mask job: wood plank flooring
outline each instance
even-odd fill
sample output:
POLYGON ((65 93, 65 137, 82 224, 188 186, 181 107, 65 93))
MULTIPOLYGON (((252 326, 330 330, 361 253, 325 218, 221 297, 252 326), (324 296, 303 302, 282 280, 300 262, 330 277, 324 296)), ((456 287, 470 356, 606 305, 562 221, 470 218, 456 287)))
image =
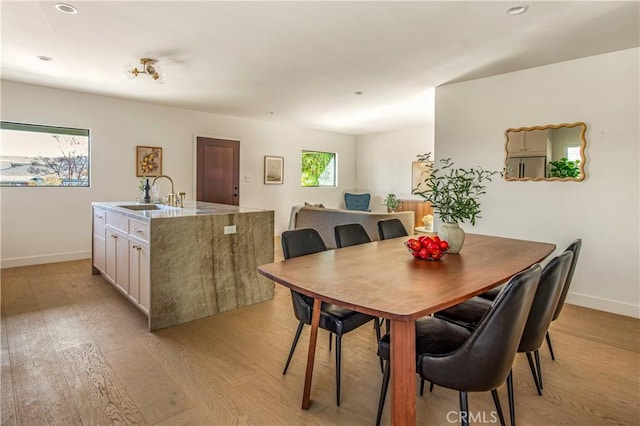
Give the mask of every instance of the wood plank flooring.
MULTIPOLYGON (((123 425, 144 424, 168 426, 194 425, 374 425, 381 380, 373 326, 365 326, 345 336, 343 341, 342 404, 336 408, 333 352, 329 352, 327 334, 321 330, 318 341, 311 408, 307 411, 300 410, 309 328, 305 329, 286 377, 281 373, 297 323, 292 311, 289 291, 276 285, 275 300, 152 333, 146 330, 146 317, 99 276, 91 276, 89 260, 69 262, 1 270, 1 358, 1 425, 123 425)), ((551 330, 557 361, 552 361, 545 346, 541 351, 544 379, 544 396, 537 396, 525 356, 518 355, 514 369, 518 425, 639 425, 640 412, 640 339, 639 320, 568 305, 551 330)), ((457 423, 458 393, 439 387, 417 399, 417 424, 449 425, 457 423)), ((493 404, 489 394, 470 394, 470 408, 476 416, 474 424, 491 423, 493 404)), ((388 424, 390 411, 387 403, 382 424, 388 424)), ((506 409, 506 390, 504 386, 499 391, 506 409)))

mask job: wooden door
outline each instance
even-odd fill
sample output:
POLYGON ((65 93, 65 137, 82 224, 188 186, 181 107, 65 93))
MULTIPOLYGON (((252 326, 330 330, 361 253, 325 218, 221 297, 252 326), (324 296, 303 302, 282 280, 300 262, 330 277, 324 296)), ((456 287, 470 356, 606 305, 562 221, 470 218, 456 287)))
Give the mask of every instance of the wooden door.
POLYGON ((197 137, 197 171, 196 200, 231 205, 239 205, 239 141, 216 139, 201 137, 197 137))

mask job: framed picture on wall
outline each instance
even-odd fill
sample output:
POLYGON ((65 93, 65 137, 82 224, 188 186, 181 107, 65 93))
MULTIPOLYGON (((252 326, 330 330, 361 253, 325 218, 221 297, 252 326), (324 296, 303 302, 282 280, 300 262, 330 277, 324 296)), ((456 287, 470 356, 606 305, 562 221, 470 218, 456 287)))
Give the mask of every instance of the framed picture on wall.
POLYGON ((284 158, 276 156, 264 156, 264 184, 283 184, 283 168, 284 158))
POLYGON ((162 148, 160 147, 136 146, 136 176, 141 177, 154 177, 162 174, 162 148))
POLYGON ((423 191, 427 188, 424 185, 424 180, 428 178, 433 167, 433 160, 428 162, 412 162, 412 181, 411 192, 415 189, 419 191, 423 191))

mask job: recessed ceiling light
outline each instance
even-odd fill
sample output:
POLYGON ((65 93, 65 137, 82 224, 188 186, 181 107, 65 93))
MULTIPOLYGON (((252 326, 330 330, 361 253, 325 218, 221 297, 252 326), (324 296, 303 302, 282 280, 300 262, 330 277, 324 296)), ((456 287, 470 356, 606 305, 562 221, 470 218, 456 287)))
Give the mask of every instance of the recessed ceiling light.
POLYGON ((57 3, 55 6, 56 9, 63 13, 68 14, 77 14, 78 12, 77 8, 71 5, 63 3, 57 3))
POLYGON ((53 58, 46 56, 38 55, 37 58, 42 61, 48 62, 53 61, 53 58))
POLYGON ((505 12, 506 14, 511 15, 519 15, 524 13, 528 10, 529 6, 525 4, 521 4, 523 5, 515 5, 508 8, 505 12))
POLYGON ((357 90, 359 91, 354 91, 353 94, 358 95, 362 95, 363 93, 363 91, 361 91, 357 90))

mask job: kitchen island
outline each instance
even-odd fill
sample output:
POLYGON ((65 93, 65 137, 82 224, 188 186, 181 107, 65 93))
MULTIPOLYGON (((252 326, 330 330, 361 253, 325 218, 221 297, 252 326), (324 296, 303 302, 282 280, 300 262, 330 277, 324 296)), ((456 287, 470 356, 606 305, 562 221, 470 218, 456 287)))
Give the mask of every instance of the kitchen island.
POLYGON ((93 218, 92 274, 100 274, 149 317, 149 329, 153 331, 268 300, 273 298, 273 282, 257 274, 257 266, 274 261, 274 212, 246 207, 200 202, 185 202, 183 208, 154 204, 137 204, 133 202, 93 202, 92 206, 93 218))

